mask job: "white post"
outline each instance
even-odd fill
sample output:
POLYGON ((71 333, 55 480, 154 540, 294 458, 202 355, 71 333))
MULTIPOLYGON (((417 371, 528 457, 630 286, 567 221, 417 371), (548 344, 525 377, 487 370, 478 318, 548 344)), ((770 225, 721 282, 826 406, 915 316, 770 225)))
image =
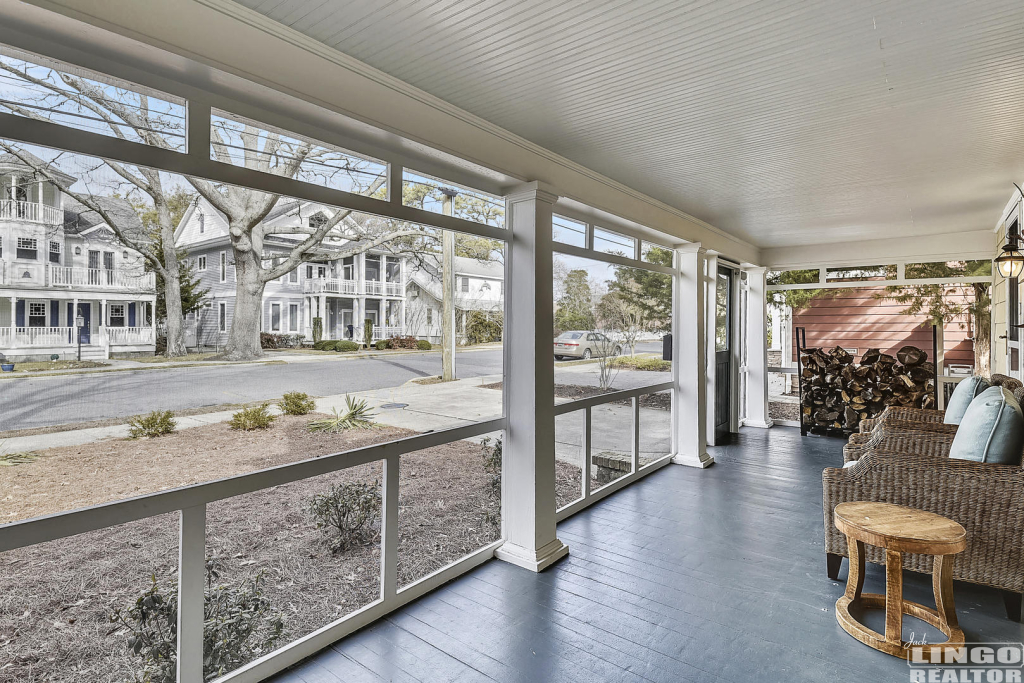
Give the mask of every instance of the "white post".
POLYGON ((746 416, 744 422, 744 426, 767 428, 772 426, 772 421, 768 414, 767 329, 767 304, 766 281, 767 269, 763 267, 746 268, 748 286, 747 295, 746 356, 746 416))
POLYGON ((509 341, 505 345, 505 369, 504 402, 507 418, 504 453, 503 518, 506 542, 495 552, 498 558, 534 571, 541 571, 568 553, 568 548, 556 536, 555 465, 554 441, 555 423, 552 409, 554 400, 554 371, 552 355, 553 324, 551 216, 556 196, 535 181, 519 188, 506 197, 506 221, 511 230, 510 253, 506 268, 517 295, 507 299, 509 341))
POLYGON ((676 248, 676 274, 674 286, 672 327, 673 331, 673 408, 672 413, 673 463, 704 468, 714 463, 714 458, 706 452, 707 406, 706 375, 707 363, 705 350, 706 338, 706 304, 705 251, 698 242, 676 248))
POLYGON ((206 509, 204 504, 181 510, 178 577, 177 652, 177 683, 203 683, 205 582, 205 531, 206 509))
POLYGON ((11 314, 10 325, 10 338, 12 347, 14 346, 16 339, 15 335, 17 324, 17 297, 13 295, 10 299, 11 314))
POLYGON ((704 277, 705 303, 705 328, 706 332, 705 349, 706 405, 708 407, 706 417, 706 437, 709 445, 715 445, 714 441, 716 416, 715 412, 716 386, 716 329, 718 260, 717 255, 705 255, 706 273, 704 277))

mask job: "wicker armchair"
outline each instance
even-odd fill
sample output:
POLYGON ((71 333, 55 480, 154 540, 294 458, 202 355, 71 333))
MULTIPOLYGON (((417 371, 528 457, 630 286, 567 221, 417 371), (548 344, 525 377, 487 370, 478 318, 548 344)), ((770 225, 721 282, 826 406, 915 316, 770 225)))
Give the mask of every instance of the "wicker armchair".
POLYGON ((843 450, 844 462, 850 462, 859 459, 866 449, 877 443, 882 438, 899 435, 912 436, 925 439, 938 439, 949 445, 957 431, 957 425, 949 425, 939 422, 922 422, 899 419, 891 419, 879 423, 872 432, 864 432, 852 434, 843 450))
MULTIPOLYGON (((903 505, 940 514, 958 522, 967 530, 968 548, 956 557, 953 569, 955 579, 993 587, 1002 590, 1009 618, 1020 622, 1024 575, 1024 471, 1020 466, 987 464, 948 458, 949 445, 944 436, 923 436, 918 434, 880 436, 860 457, 857 465, 846 469, 828 468, 823 471, 823 501, 827 570, 830 578, 837 580, 842 557, 848 556, 845 536, 834 527, 832 512, 837 504, 848 501, 876 501, 903 505)), ((906 554, 904 568, 930 574, 932 557, 906 554)), ((866 551, 867 561, 884 564, 885 552, 870 546, 866 551)))
POLYGON ((880 425, 890 420, 899 420, 911 422, 920 422, 938 424, 943 423, 945 411, 941 410, 915 408, 895 406, 887 406, 877 417, 862 419, 859 424, 859 433, 871 433, 880 425))

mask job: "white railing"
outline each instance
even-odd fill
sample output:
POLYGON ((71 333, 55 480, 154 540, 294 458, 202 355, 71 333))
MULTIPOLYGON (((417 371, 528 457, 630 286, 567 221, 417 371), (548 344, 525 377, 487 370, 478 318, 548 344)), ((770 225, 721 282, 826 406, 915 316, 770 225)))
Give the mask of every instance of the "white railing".
POLYGON ((402 296, 403 292, 403 284, 399 281, 389 281, 385 283, 385 296, 402 296))
POLYGON ((382 281, 372 280, 366 280, 364 283, 365 295, 382 295, 384 291, 384 284, 382 281))
POLYGON ((103 289, 138 290, 155 290, 155 277, 153 273, 120 269, 98 269, 50 265, 49 270, 49 285, 54 286, 79 287, 91 287, 103 289))
POLYGON ((356 295, 359 293, 358 288, 358 281, 351 280, 332 278, 305 279, 303 289, 305 293, 323 293, 347 295, 356 295))
POLYGON ((582 489, 580 497, 557 510, 556 518, 559 522, 629 484, 671 462, 672 454, 666 454, 646 464, 640 463, 640 397, 646 395, 671 390, 674 386, 671 381, 633 389, 609 392, 600 395, 555 405, 554 412, 555 417, 583 410, 584 424, 582 435, 582 489), (592 410, 599 405, 630 400, 632 418, 631 441, 631 464, 626 474, 592 491, 592 410))
POLYGON ((6 332, 0 339, 4 339, 4 347, 11 348, 42 347, 71 346, 76 343, 75 329, 71 327, 15 327, 13 339, 11 339, 10 328, 6 328, 6 332))
POLYGON ((373 326, 372 333, 372 337, 374 341, 396 337, 404 336, 404 327, 400 326, 373 326))
POLYGON ((111 345, 145 345, 154 343, 153 328, 149 327, 105 327, 108 343, 111 345))
POLYGON ((0 219, 17 220, 44 223, 52 225, 63 225, 64 218, 62 209, 32 202, 5 199, 0 201, 0 219))
POLYGON ((284 669, 490 559, 504 540, 497 540, 399 590, 398 581, 398 546, 399 476, 402 455, 506 429, 506 419, 499 419, 422 434, 391 442, 296 462, 250 473, 77 510, 0 525, 0 553, 118 525, 180 511, 179 560, 178 570, 179 604, 177 649, 178 679, 184 683, 202 683, 206 538, 206 510, 210 503, 367 464, 382 462, 381 593, 375 601, 218 679, 217 681, 256 682, 284 669))

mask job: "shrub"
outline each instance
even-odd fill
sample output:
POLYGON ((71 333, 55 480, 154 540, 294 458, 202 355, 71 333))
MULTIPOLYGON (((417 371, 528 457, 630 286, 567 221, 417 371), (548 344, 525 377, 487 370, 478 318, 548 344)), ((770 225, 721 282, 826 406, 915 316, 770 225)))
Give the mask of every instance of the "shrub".
MULTIPOLYGON (((211 586, 209 572, 204 602, 204 648, 203 679, 211 680, 229 672, 272 650, 283 632, 283 617, 271 613, 271 606, 260 586, 262 575, 258 575, 239 586, 211 586)), ((127 610, 116 610, 109 619, 128 632, 128 650, 143 661, 140 680, 152 683, 176 683, 177 586, 174 582, 164 594, 154 578, 150 588, 127 610)))
POLYGON ((503 317, 501 313, 489 313, 482 311, 473 311, 468 314, 465 326, 465 331, 467 339, 470 344, 477 344, 501 341, 503 332, 503 317))
POLYGON ((233 414, 229 424, 231 429, 247 431, 251 431, 259 429, 267 429, 276 418, 269 411, 269 402, 264 402, 259 404, 248 406, 233 414))
POLYGON ((281 399, 277 404, 283 413, 290 415, 304 415, 313 411, 316 406, 315 401, 307 394, 303 392, 290 392, 284 394, 281 399))
POLYGON ((335 340, 318 340, 313 343, 313 348, 316 350, 330 350, 328 347, 334 348, 335 340))
POLYGON ((427 351, 432 349, 432 345, 429 341, 425 340, 418 340, 415 347, 419 350, 427 351))
POLYGON ((485 504, 484 521, 496 530, 500 529, 502 455, 503 441, 501 436, 493 440, 489 437, 485 437, 481 442, 483 467, 487 480, 487 498, 485 504))
POLYGON ((609 366, 616 368, 627 368, 635 370, 644 371, 666 372, 671 371, 672 366, 671 361, 662 360, 661 358, 649 356, 620 356, 609 360, 609 366))
POLYGON ((364 345, 368 350, 372 345, 373 327, 374 323, 372 319, 368 318, 364 320, 364 345))
POLYGON ((403 337, 399 336, 388 338, 388 348, 393 349, 416 349, 418 340, 412 336, 407 336, 403 337))
POLYGON ((337 409, 333 409, 333 417, 311 421, 308 426, 310 431, 338 433, 353 428, 369 428, 373 424, 372 420, 374 416, 370 411, 369 403, 361 399, 356 400, 346 395, 346 411, 340 414, 337 409))
POLYGON ((376 350, 385 350, 389 348, 388 340, 380 340, 375 344, 376 350))
POLYGON ((128 423, 129 433, 128 439, 153 438, 174 432, 176 428, 176 422, 173 418, 173 412, 156 410, 144 415, 131 416, 128 423))
POLYGON ((261 349, 297 348, 301 346, 304 335, 294 334, 276 334, 262 332, 260 335, 261 349))
POLYGON ((359 345, 353 341, 347 340, 341 340, 336 342, 335 342, 333 347, 335 352, 350 352, 359 350, 359 345))
POLYGON ((337 553, 357 544, 369 543, 379 537, 382 499, 379 481, 372 484, 362 483, 344 483, 331 486, 326 493, 314 495, 309 502, 309 509, 316 522, 316 527, 332 538, 331 551, 337 553))
POLYGON ((318 342, 322 340, 323 332, 323 321, 321 317, 314 317, 312 321, 312 332, 314 343, 318 342))

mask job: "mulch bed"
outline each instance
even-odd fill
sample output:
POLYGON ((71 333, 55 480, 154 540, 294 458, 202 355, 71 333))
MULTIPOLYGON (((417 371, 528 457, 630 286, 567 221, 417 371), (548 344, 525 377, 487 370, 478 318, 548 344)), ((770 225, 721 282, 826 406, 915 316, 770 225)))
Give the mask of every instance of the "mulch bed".
MULTIPOLYGON (((165 588, 175 576, 177 561, 177 513, 0 554, 0 681, 132 681, 141 663, 127 651, 126 636, 109 621, 114 608, 127 609, 150 585, 152 576, 165 588)), ((308 417, 283 416, 268 431, 241 433, 219 424, 185 430, 153 440, 103 442, 44 451, 38 461, 0 469, 0 491, 9 492, 0 503, 0 520, 21 519, 221 477, 408 436, 411 431, 387 427, 351 431, 338 435, 307 432, 308 417)), ((281 646, 367 604, 379 596, 380 553, 377 541, 335 554, 307 511, 310 496, 340 482, 380 482, 381 463, 370 464, 209 504, 207 512, 207 547, 222 569, 216 583, 237 584, 261 572, 266 597, 286 623, 281 646)), ((480 444, 462 441, 401 456, 398 585, 406 585, 497 539, 497 501, 490 492, 480 444)), ((562 472, 559 485, 572 486, 572 472, 562 472)))
POLYGON ((772 419, 796 421, 800 419, 798 403, 769 402, 769 417, 772 419))

